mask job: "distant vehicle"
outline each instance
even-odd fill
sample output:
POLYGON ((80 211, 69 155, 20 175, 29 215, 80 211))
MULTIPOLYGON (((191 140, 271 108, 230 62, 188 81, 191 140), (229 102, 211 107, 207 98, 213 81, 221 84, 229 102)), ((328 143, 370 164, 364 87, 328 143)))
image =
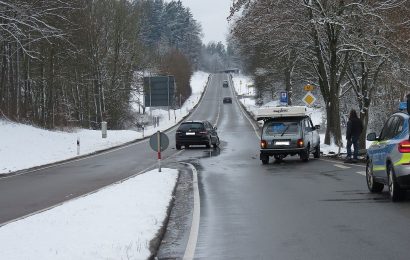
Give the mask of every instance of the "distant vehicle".
POLYGON ((183 122, 178 128, 175 135, 176 141, 176 149, 180 150, 183 145, 187 149, 191 145, 204 145, 209 149, 212 145, 216 148, 220 143, 220 141, 217 132, 217 128, 212 126, 210 122, 206 121, 190 121, 188 122, 183 122))
POLYGON ((402 112, 392 114, 385 123, 379 136, 377 138, 376 133, 368 133, 367 140, 373 142, 367 150, 366 177, 367 185, 370 192, 377 193, 383 191, 384 185, 388 186, 390 197, 392 201, 400 201, 405 195, 405 191, 410 189, 410 152, 409 129, 409 117, 408 113, 402 112))
POLYGON ((311 153, 313 153, 315 159, 320 157, 320 138, 317 131, 320 127, 319 125, 313 126, 311 119, 306 113, 306 107, 277 107, 275 108, 266 108, 258 110, 257 120, 264 120, 264 124, 262 130, 260 145, 260 159, 264 165, 269 163, 269 157, 273 156, 277 160, 282 160, 289 155, 299 155, 303 161, 308 161, 311 153))
POLYGON ((232 103, 232 98, 230 97, 224 97, 223 99, 223 103, 232 103))
POLYGON ((224 80, 223 83, 223 87, 225 88, 229 87, 229 84, 227 80, 224 80))

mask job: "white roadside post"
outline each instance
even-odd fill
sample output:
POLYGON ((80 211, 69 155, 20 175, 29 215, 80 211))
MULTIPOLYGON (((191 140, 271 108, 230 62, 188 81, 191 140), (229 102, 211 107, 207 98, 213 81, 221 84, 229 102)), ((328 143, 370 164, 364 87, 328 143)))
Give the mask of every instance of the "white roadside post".
POLYGON ((80 155, 80 138, 78 135, 77 140, 77 155, 80 155))
POLYGON ((157 171, 161 172, 161 140, 160 131, 158 131, 157 134, 157 146, 158 160, 158 164, 159 170, 157 171))
POLYGON ((107 122, 103 121, 104 122, 101 122, 102 138, 107 138, 107 122))

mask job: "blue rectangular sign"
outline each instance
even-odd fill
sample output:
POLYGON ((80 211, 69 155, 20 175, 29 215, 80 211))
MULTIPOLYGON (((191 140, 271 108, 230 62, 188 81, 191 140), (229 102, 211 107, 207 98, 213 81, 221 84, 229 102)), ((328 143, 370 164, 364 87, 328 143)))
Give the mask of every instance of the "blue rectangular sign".
POLYGON ((286 104, 287 106, 288 102, 288 93, 286 92, 280 92, 280 102, 286 104))

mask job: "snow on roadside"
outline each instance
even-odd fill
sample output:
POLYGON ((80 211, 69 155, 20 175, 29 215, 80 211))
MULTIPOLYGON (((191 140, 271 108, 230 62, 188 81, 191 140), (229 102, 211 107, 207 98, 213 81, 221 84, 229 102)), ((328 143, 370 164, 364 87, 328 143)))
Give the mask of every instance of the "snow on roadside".
POLYGON ((163 168, 161 172, 154 170, 132 178, 118 184, 113 185, 79 199, 75 199, 49 210, 0 227, 0 246, 1 258, 10 260, 19 259, 68 259, 146 259, 150 256, 149 245, 151 240, 162 226, 177 178, 178 170, 163 168))
POLYGON ((175 125, 185 117, 198 102, 205 88, 209 74, 202 72, 195 72, 191 79, 192 95, 183 105, 181 109, 176 110, 172 110, 170 121, 168 111, 159 109, 153 110, 153 114, 161 117, 159 127, 148 126, 143 132, 128 130, 108 130, 107 138, 103 139, 100 130, 75 129, 72 133, 57 131, 50 131, 23 124, 12 123, 4 120, 0 120, 0 174, 7 174, 16 171, 52 163, 69 159, 77 156, 77 138, 80 137, 80 155, 88 154, 113 147, 151 135, 159 130, 163 131, 175 125))

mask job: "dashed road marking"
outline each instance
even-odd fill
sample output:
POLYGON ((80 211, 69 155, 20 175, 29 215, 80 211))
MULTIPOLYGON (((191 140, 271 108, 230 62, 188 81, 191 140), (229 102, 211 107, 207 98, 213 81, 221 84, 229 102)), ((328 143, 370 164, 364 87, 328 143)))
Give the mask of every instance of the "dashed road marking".
POLYGON ((343 165, 337 164, 335 164, 333 165, 339 168, 346 169, 350 169, 351 167, 343 165))
POLYGON ((355 173, 365 176, 366 176, 366 172, 364 171, 359 171, 355 173))

